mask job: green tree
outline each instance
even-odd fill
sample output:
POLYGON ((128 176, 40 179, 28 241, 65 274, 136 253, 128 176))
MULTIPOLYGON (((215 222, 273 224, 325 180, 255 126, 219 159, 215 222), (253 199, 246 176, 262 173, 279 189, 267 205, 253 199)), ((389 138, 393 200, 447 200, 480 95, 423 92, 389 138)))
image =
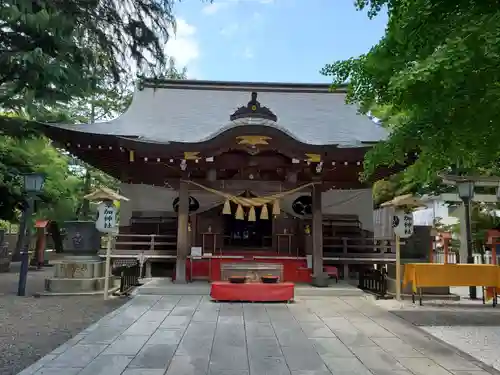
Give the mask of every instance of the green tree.
POLYGON ((332 77, 334 85, 349 83, 347 102, 359 104, 362 112, 366 113, 370 111, 381 117, 390 134, 388 140, 374 147, 365 160, 366 175, 370 175, 378 165, 393 165, 397 163, 410 162, 405 178, 423 187, 436 186, 436 172, 444 170, 453 170, 457 172, 496 173, 499 155, 500 133, 496 124, 500 115, 500 25, 500 8, 495 0, 460 0, 453 2, 442 0, 357 0, 356 4, 359 10, 367 9, 370 18, 382 11, 388 11, 389 19, 385 34, 379 43, 364 55, 326 65, 321 72, 332 77))
POLYGON ((36 119, 41 106, 52 105, 85 97, 92 92, 95 79, 94 70, 97 66, 116 82, 129 73, 131 62, 140 69, 156 69, 167 64, 164 46, 174 22, 172 11, 174 0, 3 0, 0 4, 0 109, 27 112, 36 119))

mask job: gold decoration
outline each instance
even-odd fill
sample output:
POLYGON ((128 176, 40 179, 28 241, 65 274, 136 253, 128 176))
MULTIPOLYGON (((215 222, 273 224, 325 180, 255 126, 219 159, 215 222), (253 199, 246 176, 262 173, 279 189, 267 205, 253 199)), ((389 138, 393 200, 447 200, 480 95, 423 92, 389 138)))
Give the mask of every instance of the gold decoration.
POLYGON ((252 111, 256 111, 257 110, 257 106, 256 105, 252 105, 251 107, 252 111))
POLYGON ((279 201, 277 198, 273 203, 272 214, 275 216, 279 216, 280 214, 280 206, 279 201))
POLYGON ((184 152, 184 159, 187 160, 199 160, 200 158, 199 154, 201 153, 199 152, 184 152))
POLYGON ((255 207, 253 206, 251 206, 249 210, 248 219, 249 222, 255 222, 256 220, 256 216, 255 207))
POLYGON ((306 158, 307 157, 306 161, 311 162, 317 163, 321 162, 321 155, 319 154, 305 154, 306 158))
POLYGON ((306 224, 305 227, 304 231, 306 235, 310 235, 311 233, 311 229, 309 224, 306 224))
POLYGON ((192 227, 191 222, 188 222, 188 232, 191 232, 192 231, 192 227))
POLYGON ((135 154, 133 150, 129 150, 129 160, 130 162, 134 162, 135 160, 135 154))
POLYGON ((252 146, 261 145, 269 145, 268 141, 272 138, 267 136, 253 135, 246 135, 244 136, 240 136, 236 137, 237 140, 239 145, 248 145, 252 146))
POLYGON ((235 216, 236 220, 244 220, 244 211, 242 206, 240 205, 238 205, 235 216))
POLYGON ((262 207, 260 217, 261 220, 268 220, 269 218, 269 216, 267 204, 264 204, 262 207))
POLYGON ((273 215, 279 215, 280 213, 278 200, 282 198, 318 184, 318 182, 314 182, 308 183, 288 191, 286 191, 267 196, 247 197, 237 196, 214 189, 203 185, 193 181, 187 180, 181 180, 182 182, 190 184, 217 195, 223 197, 223 198, 243 207, 261 207, 266 204, 273 204, 273 215))
POLYGON ((223 215, 231 215, 231 208, 230 201, 231 200, 227 199, 224 204, 223 211, 223 215))

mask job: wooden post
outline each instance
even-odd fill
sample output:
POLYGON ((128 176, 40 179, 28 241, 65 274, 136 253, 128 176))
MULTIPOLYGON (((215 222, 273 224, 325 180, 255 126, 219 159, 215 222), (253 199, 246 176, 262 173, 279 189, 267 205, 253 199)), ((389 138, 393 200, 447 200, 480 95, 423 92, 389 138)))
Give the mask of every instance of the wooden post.
POLYGON ((487 244, 491 244, 491 254, 492 258, 491 260, 491 264, 496 265, 497 263, 497 250, 496 248, 497 244, 500 244, 500 231, 493 229, 492 230, 488 230, 487 235, 487 244))
POLYGON ((401 255, 400 242, 400 238, 397 234, 395 237, 396 257, 396 300, 399 301, 401 300, 401 255))
POLYGON ((323 234, 322 211, 322 203, 321 196, 322 194, 320 186, 314 184, 312 192, 312 231, 313 249, 312 253, 313 257, 313 277, 320 277, 323 273, 323 234))
POLYGON ((188 227, 189 195, 188 184, 182 181, 181 180, 179 188, 178 222, 177 239, 176 277, 175 283, 186 283, 186 263, 189 250, 188 227))
POLYGON ((108 300, 109 296, 109 283, 111 267, 111 251, 112 247, 113 235, 112 233, 108 233, 107 236, 106 254, 105 263, 105 271, 104 290, 103 294, 104 298, 104 300, 108 300))

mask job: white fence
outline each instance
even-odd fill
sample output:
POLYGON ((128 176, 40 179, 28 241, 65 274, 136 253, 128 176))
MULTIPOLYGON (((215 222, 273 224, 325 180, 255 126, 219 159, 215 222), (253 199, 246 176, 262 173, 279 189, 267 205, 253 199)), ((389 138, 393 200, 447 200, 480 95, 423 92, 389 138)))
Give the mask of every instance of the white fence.
MULTIPOLYGON (((444 252, 440 251, 436 252, 435 251, 434 256, 433 263, 445 263, 444 260, 445 260, 445 256, 444 252)), ((458 259, 457 258, 457 254, 452 252, 448 253, 448 258, 447 263, 454 264, 456 264, 458 259)))
MULTIPOLYGON (((492 264, 492 255, 490 251, 486 251, 484 255, 477 253, 473 254, 475 264, 492 264)), ((445 256, 443 251, 439 251, 434 253, 434 260, 433 258, 434 263, 444 263, 445 256)), ((458 259, 456 253, 450 252, 448 255, 448 263, 452 264, 456 264, 458 259)), ((497 254, 497 263, 495 264, 500 264, 500 254, 497 254)))

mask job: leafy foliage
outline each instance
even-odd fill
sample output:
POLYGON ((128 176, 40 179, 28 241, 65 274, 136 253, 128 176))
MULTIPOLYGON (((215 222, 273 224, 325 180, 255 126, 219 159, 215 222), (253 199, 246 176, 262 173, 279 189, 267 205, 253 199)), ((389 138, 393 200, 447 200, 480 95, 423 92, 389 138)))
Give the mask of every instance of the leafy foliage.
POLYGON ((391 165, 405 161, 407 153, 418 152, 418 158, 407 170, 406 178, 422 186, 436 185, 436 171, 452 169, 456 172, 496 173, 499 154, 500 133, 496 124, 500 115, 500 30, 500 8, 495 0, 460 0, 452 2, 441 0, 356 0, 358 9, 367 9, 370 18, 382 11, 388 11, 389 22, 384 36, 380 42, 364 55, 326 65, 321 72, 332 77, 334 86, 349 82, 347 102, 359 104, 362 112, 372 111, 381 117, 390 132, 389 139, 375 147, 367 156, 365 163, 366 175, 370 175, 379 164, 391 165))
POLYGON ((0 106, 5 110, 28 111, 32 117, 36 117, 40 104, 49 105, 85 97, 94 90, 95 80, 107 76, 118 82, 122 76, 129 74, 131 63, 135 63, 139 70, 165 66, 168 61, 163 48, 174 22, 172 11, 173 0, 5 0, 0 3, 0 106), (105 74, 96 75, 96 67, 105 74))
POLYGON ((172 12, 173 0, 5 0, 0 2, 0 219, 17 220, 24 201, 19 173, 45 172, 47 179, 41 201, 37 202, 38 215, 51 219, 64 220, 76 218, 82 211, 82 196, 91 188, 101 185, 116 187, 117 181, 66 153, 53 147, 50 141, 36 132, 36 127, 31 126, 33 121, 47 122, 86 123, 110 119, 125 111, 131 100, 133 83, 129 73, 136 68, 137 72, 161 73, 162 78, 186 79, 186 69, 176 69, 174 60, 165 55, 164 45, 175 24, 172 12))

